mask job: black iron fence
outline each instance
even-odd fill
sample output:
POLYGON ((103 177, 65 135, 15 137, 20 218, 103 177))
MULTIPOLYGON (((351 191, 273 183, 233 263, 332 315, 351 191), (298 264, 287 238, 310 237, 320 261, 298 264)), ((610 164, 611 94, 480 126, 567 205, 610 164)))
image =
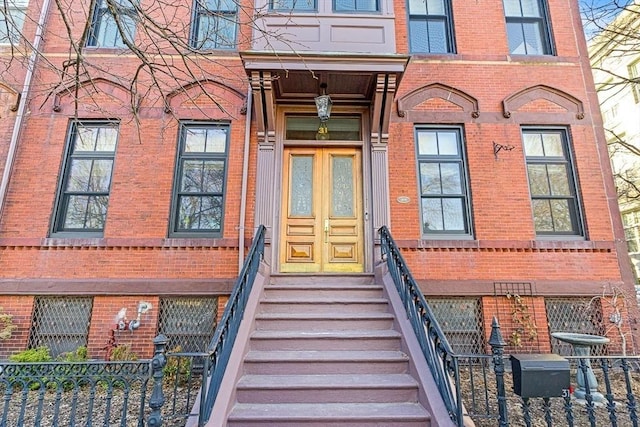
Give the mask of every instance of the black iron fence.
POLYGON ((161 334, 154 339, 154 355, 152 359, 132 361, 95 361, 20 363, 0 361, 0 427, 113 426, 127 427, 132 426, 185 426, 191 417, 201 427, 208 420, 244 311, 245 306, 263 256, 265 227, 259 226, 241 272, 237 280, 224 313, 207 352, 166 352, 168 338, 161 334))
POLYGON ((410 322, 427 363, 447 409, 450 417, 455 424, 462 427, 463 423, 460 387, 455 387, 459 383, 457 361, 449 344, 430 307, 427 303, 419 287, 414 280, 406 263, 386 226, 382 226, 379 230, 381 241, 382 258, 386 260, 387 266, 406 311, 410 322))
MULTIPOLYGON (((513 426, 555 426, 584 427, 608 426, 617 427, 638 426, 638 399, 640 395, 640 356, 595 356, 585 357, 571 356, 565 357, 569 362, 569 389, 559 391, 562 396, 529 398, 520 396, 514 392, 514 378, 517 372, 512 370, 511 356, 503 354, 503 343, 498 323, 494 321, 491 344, 493 355, 472 354, 456 356, 459 378, 458 386, 461 391, 465 414, 474 420, 476 427, 513 426), (582 388, 582 395, 576 392, 582 388)), ((542 369, 534 374, 540 384, 554 380, 545 376, 559 373, 542 369)))
POLYGON ((156 358, 143 360, 108 362, 101 361, 24 363, 0 362, 0 427, 35 426, 132 426, 157 425, 157 419, 161 413, 165 426, 183 426, 190 415, 201 386, 203 369, 198 366, 202 357, 194 354, 164 354, 165 339, 156 343, 156 358), (162 391, 162 399, 154 395, 154 378, 162 391), (164 358, 165 362, 161 367, 157 362, 157 358, 164 358))

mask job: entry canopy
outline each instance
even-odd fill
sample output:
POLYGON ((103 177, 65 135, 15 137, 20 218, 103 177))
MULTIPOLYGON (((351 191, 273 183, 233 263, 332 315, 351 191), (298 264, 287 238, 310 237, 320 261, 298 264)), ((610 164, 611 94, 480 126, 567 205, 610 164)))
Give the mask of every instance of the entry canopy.
POLYGON ((407 55, 329 54, 261 52, 246 51, 239 53, 252 84, 259 127, 258 134, 269 135, 275 131, 275 105, 281 103, 313 105, 315 97, 323 93, 321 86, 326 85, 326 91, 335 105, 372 106, 372 141, 386 138, 391 107, 396 88, 406 68, 409 59, 407 55))

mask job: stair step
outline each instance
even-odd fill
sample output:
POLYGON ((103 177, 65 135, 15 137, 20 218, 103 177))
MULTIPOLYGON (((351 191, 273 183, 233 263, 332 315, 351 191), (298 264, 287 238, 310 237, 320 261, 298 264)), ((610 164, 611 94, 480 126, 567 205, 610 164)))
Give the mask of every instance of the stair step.
POLYGON ((316 375, 327 374, 397 374, 407 373, 408 368, 408 356, 400 351, 324 351, 320 350, 314 351, 251 351, 247 353, 244 362, 245 374, 266 374, 270 375, 305 374, 312 374, 316 375))
POLYGON ((255 317, 257 329, 267 330, 271 329, 284 330, 282 329, 293 330, 333 329, 338 330, 361 329, 388 329, 392 327, 394 317, 391 313, 369 312, 358 313, 332 312, 326 312, 324 313, 257 313, 255 317))
POLYGON ((251 349, 256 350, 324 350, 329 348, 335 350, 399 350, 401 334, 393 329, 349 330, 316 330, 311 331, 299 330, 295 331, 257 330, 251 335, 251 349))
POLYGON ((342 403, 326 404, 292 403, 290 404, 236 404, 229 416, 228 422, 229 426, 251 425, 265 427, 300 425, 315 427, 320 426, 348 426, 352 427, 377 426, 393 427, 400 426, 427 426, 431 423, 429 413, 419 403, 342 403))
POLYGON ((331 284, 309 285, 304 285, 294 284, 290 285, 270 284, 265 287, 265 294, 267 298, 280 297, 294 297, 311 295, 317 297, 334 297, 338 294, 344 297, 380 297, 383 293, 383 287, 379 285, 353 285, 331 284))
POLYGON ((374 285, 374 276, 370 274, 351 274, 347 275, 335 274, 329 274, 319 275, 313 274, 309 275, 301 274, 299 275, 287 273, 282 275, 274 274, 271 275, 271 284, 266 286, 276 285, 287 286, 291 285, 315 286, 353 286, 360 285, 364 286, 369 285, 374 285))
POLYGON ((389 374, 335 375, 328 375, 246 375, 242 377, 237 386, 237 398, 240 403, 351 403, 366 402, 370 403, 399 402, 413 402, 417 401, 418 384, 409 374, 389 374))
POLYGON ((351 313, 360 312, 387 312, 389 308, 387 299, 381 298, 348 298, 334 297, 311 298, 293 297, 265 298, 261 303, 260 309, 262 312, 275 313, 295 313, 299 312, 308 313, 326 313, 347 312, 351 313))

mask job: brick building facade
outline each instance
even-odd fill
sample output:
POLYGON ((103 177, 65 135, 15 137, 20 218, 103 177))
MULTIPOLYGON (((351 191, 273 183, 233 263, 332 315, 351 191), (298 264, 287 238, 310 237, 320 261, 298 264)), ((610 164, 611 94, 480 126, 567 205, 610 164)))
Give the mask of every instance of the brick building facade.
MULTIPOLYGON (((223 307, 256 226, 267 225, 267 262, 275 274, 371 273, 381 255, 375 229, 387 224, 455 347, 483 351, 493 315, 499 318, 512 351, 561 351, 549 333, 562 330, 608 334, 613 340, 609 351, 619 352, 618 332, 607 319, 618 308, 624 313, 623 333, 635 332, 637 305, 577 3, 573 0, 435 1, 381 0, 368 2, 214 1, 205 8, 196 4, 162 5, 174 30, 193 50, 181 65, 183 50, 157 45, 143 18, 123 22, 133 43, 149 53, 157 47, 159 78, 146 69, 131 83, 141 59, 120 37, 106 29, 115 19, 99 0, 86 38, 81 37, 87 17, 75 7, 68 36, 62 12, 46 0, 33 0, 22 6, 26 18, 19 34, 10 32, 1 39, 0 58, 5 68, 0 79, 0 151, 2 172, 0 232, 0 308, 13 315, 18 331, 0 345, 0 358, 29 346, 48 345, 60 352, 85 344, 91 357, 101 358, 112 330, 118 344, 129 344, 139 355, 150 355, 152 337, 160 331, 176 337, 173 344, 201 349, 223 307), (339 192, 328 184, 341 170, 347 175, 349 223, 334 212, 306 212, 306 195, 319 207, 333 205, 339 192), (313 100, 325 90, 334 102, 326 136, 320 131, 313 100), (141 326, 133 331, 126 329, 143 301, 151 306, 139 315, 141 326), (81 57, 85 72, 62 74, 76 66, 81 57), (618 292, 625 307, 607 305, 618 292), (70 55, 70 38, 83 55, 70 55), (35 31, 41 15, 43 38, 35 31), (216 27, 217 33, 206 35, 202 29, 216 27), (125 330, 118 330, 118 320, 126 320, 125 330), (26 72, 32 59, 35 73, 26 72), (32 44, 40 53, 30 57, 32 44), (126 307, 126 319, 116 317, 126 307)), ((142 0, 142 10, 151 10, 160 3, 142 0)))

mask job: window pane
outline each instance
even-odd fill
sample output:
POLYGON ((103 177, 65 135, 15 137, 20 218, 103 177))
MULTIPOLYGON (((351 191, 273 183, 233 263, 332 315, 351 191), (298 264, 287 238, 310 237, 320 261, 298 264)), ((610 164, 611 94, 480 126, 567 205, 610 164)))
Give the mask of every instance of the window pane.
POLYGON ((527 17, 538 17, 542 16, 539 7, 538 0, 521 0, 522 10, 522 16, 527 17))
POLYGON ((525 155, 529 157, 534 157, 543 156, 544 154, 541 135, 538 133, 524 133, 523 136, 525 155))
POLYGON ((422 199, 423 225, 423 232, 426 233, 444 230, 444 223, 442 213, 442 199, 435 198, 422 199))
POLYGON ((424 2, 426 2, 427 8, 427 14, 432 15, 444 15, 446 14, 444 0, 422 0, 424 4, 424 2))
POLYGON ((440 178, 439 164, 435 163, 421 163, 420 166, 421 192, 422 195, 435 194, 442 194, 440 178))
POLYGON ((181 190, 182 192, 197 193, 222 193, 224 177, 224 161, 185 160, 183 166, 183 176, 181 190))
POLYGON ((418 146, 419 154, 424 155, 438 155, 438 144, 435 132, 418 132, 417 136, 418 138, 418 146))
POLYGON ((206 147, 205 151, 211 153, 224 153, 226 150, 226 142, 227 138, 226 129, 207 129, 207 136, 206 147))
POLYGON ((283 9, 306 10, 315 10, 316 6, 314 0, 272 0, 271 5, 270 4, 271 9, 283 9))
POLYGON ((209 193, 222 193, 224 178, 224 161, 205 161, 203 167, 202 191, 209 193))
POLYGON ((180 196, 178 226, 178 230, 196 230, 219 231, 221 226, 222 208, 222 196, 180 196))
POLYGON ((311 216, 313 207, 312 203, 313 199, 313 156, 295 156, 291 158, 291 199, 290 214, 293 216, 311 216))
POLYGON ((459 164, 441 164, 440 166, 442 185, 442 194, 462 194, 462 179, 459 164))
POLYGON ((546 196, 550 195, 550 191, 548 179, 547 174, 546 165, 542 164, 528 164, 527 167, 530 189, 531 194, 534 196, 546 196))
POLYGON ((421 14, 425 15, 427 14, 426 5, 426 1, 424 0, 409 0, 409 13, 412 14, 421 14))
POLYGON ((464 222, 463 204, 461 199, 455 198, 449 198, 447 199, 442 199, 444 226, 445 230, 454 231, 465 231, 464 222))
POLYGON ((438 132, 438 137, 439 155, 453 155, 457 156, 460 154, 458 148, 457 133, 453 132, 438 132))
POLYGON ((542 30, 540 21, 533 23, 523 23, 524 36, 526 43, 526 53, 531 55, 532 54, 537 54, 541 55, 544 54, 544 49, 542 39, 542 30))
POLYGON ((96 129, 98 134, 96 140, 96 151, 114 151, 115 149, 117 138, 117 129, 114 127, 101 127, 96 129))
POLYGON ((429 47, 427 33, 427 21, 420 19, 411 19, 410 24, 410 43, 412 52, 429 52, 429 47))
POLYGON ((377 11, 377 0, 334 0, 334 7, 336 11, 377 11))
POLYGON ((524 42, 524 38, 522 24, 518 22, 515 23, 511 22, 507 22, 507 32, 509 43, 509 47, 510 53, 515 54, 527 54, 526 47, 524 42))
POLYGON ((445 22, 441 20, 429 20, 428 23, 429 49, 429 53, 445 53, 448 51, 447 46, 447 42, 445 22))
POLYGON ((550 201, 550 203, 553 220, 554 232, 572 232, 574 227, 573 228, 572 217, 569 205, 568 200, 564 199, 560 200, 556 199, 550 201))
POLYGON ((550 194, 554 196, 571 196, 567 171, 565 165, 548 165, 547 168, 551 190, 550 194))
POLYGON ((544 152, 545 156, 552 157, 564 157, 564 154, 562 146, 562 139, 560 134, 556 133, 543 133, 542 137, 544 148, 544 152))
POLYGON ((505 16, 519 16, 523 15, 521 13, 520 4, 519 0, 504 0, 503 2, 505 14, 505 16))
POLYGON ((334 156, 332 159, 332 187, 332 216, 337 217, 354 217, 354 202, 353 157, 340 157, 334 156))
POLYGON ((552 232, 554 231, 552 222, 550 200, 533 200, 532 203, 533 212, 535 229, 538 232, 552 232))
POLYGON ((108 202, 108 196, 69 196, 69 199, 64 224, 64 229, 91 229, 100 230, 104 228, 108 202))
POLYGON ((188 153, 201 153, 205 151, 206 137, 206 129, 200 128, 188 128, 185 132, 185 146, 184 151, 188 153))

